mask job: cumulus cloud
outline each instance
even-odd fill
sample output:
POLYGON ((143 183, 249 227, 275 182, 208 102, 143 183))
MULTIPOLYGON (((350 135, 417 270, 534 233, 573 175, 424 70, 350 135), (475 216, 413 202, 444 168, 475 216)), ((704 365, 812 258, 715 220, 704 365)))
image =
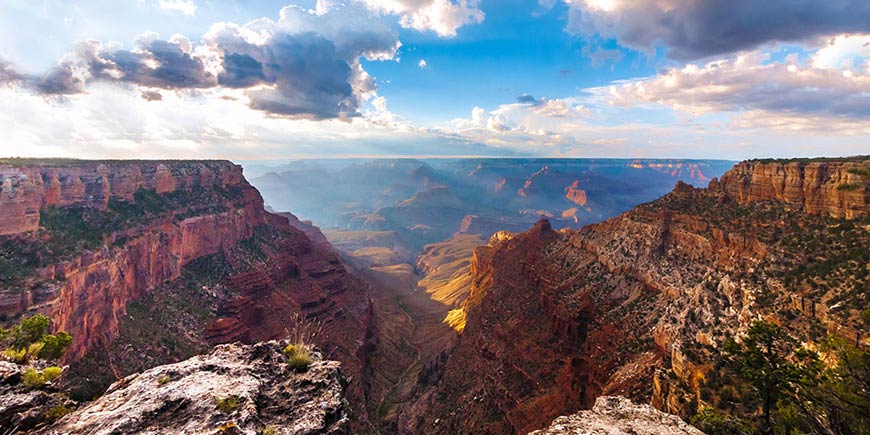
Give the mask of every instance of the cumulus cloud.
POLYGON ((672 68, 652 78, 631 81, 596 90, 599 95, 606 94, 610 103, 626 107, 644 103, 653 103, 692 113, 733 112, 755 110, 803 116, 844 117, 859 119, 870 119, 870 73, 857 74, 846 71, 799 65, 793 57, 790 62, 769 62, 768 56, 756 51, 706 63, 701 65, 689 64, 681 68, 672 68))
POLYGON ((424 59, 420 59, 418 63, 418 67, 421 69, 425 69, 428 65, 427 61, 424 59))
POLYGON ((842 35, 838 35, 830 39, 827 44, 818 50, 812 57, 812 65, 817 68, 856 70, 860 72, 870 73, 870 34, 846 34, 842 35))
MULTIPOLYGON (((242 25, 227 23, 215 23, 197 45, 180 34, 163 41, 156 33, 146 33, 137 37, 132 49, 122 49, 119 44, 89 41, 78 44, 60 60, 58 66, 41 76, 22 75, 8 64, 0 63, 0 81, 21 84, 43 95, 68 95, 83 92, 89 82, 110 82, 170 90, 222 88, 243 89, 251 108, 278 116, 315 119, 358 117, 360 104, 375 91, 374 81, 361 66, 359 59, 384 60, 393 58, 400 44, 395 34, 373 13, 361 5, 341 6, 309 11, 292 5, 282 9, 278 20, 261 19, 242 25)), ((156 95, 143 93, 143 97, 153 99, 156 95)))
POLYGON ((479 0, 361 0, 369 7, 376 11, 400 16, 400 23, 403 27, 423 31, 431 31, 442 37, 455 37, 458 29, 464 25, 482 23, 486 15, 479 7, 479 0))
POLYGON ((870 3, 864 0, 814 1, 770 0, 735 0, 729 1, 707 0, 564 0, 570 7, 569 31, 586 35, 599 35, 606 38, 615 38, 623 45, 642 50, 651 51, 658 45, 666 47, 668 56, 677 59, 695 59, 750 49, 766 43, 778 41, 801 41, 834 34, 866 31, 870 16, 870 3))
POLYGON ((197 9, 196 3, 192 0, 159 0, 159 6, 161 9, 179 12, 185 15, 190 16, 194 16, 197 9))

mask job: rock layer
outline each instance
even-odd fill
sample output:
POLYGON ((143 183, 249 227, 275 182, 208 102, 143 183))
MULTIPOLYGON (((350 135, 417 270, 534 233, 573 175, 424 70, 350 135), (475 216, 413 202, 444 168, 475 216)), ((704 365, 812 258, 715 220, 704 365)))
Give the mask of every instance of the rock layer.
POLYGON ((159 194, 199 187, 208 187, 246 184, 243 179, 241 167, 226 161, 103 161, 76 161, 20 160, 13 159, 0 162, 0 181, 2 185, 0 192, 0 236, 35 231, 39 226, 40 209, 49 206, 69 207, 78 206, 105 208, 110 199, 131 201, 135 192, 145 189, 152 190, 159 194))
POLYGON ((809 213, 823 213, 838 217, 852 218, 869 213, 870 200, 870 157, 844 160, 820 161, 749 161, 740 163, 722 176, 720 181, 711 183, 711 187, 720 189, 743 204, 766 200, 777 200, 809 213))

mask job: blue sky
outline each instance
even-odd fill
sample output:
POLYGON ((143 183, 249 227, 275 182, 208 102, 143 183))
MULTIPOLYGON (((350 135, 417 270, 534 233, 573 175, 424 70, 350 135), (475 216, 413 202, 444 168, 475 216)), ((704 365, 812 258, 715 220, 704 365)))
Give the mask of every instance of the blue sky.
POLYGON ((43 1, 8 0, 0 8, 0 129, 9 132, 0 146, 1 155, 164 158, 202 157, 268 160, 331 156, 506 156, 747 158, 751 157, 868 154, 870 150, 870 24, 870 7, 865 1, 819 2, 653 0, 327 0, 294 2, 209 0, 43 1))

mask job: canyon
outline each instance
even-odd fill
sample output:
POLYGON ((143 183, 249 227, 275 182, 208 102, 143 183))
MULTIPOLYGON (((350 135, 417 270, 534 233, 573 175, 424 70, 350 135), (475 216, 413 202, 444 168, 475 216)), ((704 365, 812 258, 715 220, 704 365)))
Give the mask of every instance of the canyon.
POLYGON ((349 274, 330 245, 313 241, 287 217, 265 212, 261 195, 244 180, 241 167, 229 162, 36 161, 11 159, 0 166, 4 179, 0 208, 11 217, 3 225, 0 290, 3 316, 12 317, 25 312, 40 312, 51 316, 53 329, 68 331, 75 339, 64 357, 70 368, 68 377, 73 396, 82 399, 98 396, 111 382, 137 371, 201 354, 217 343, 265 341, 286 336, 294 315, 300 315, 322 326, 321 348, 329 357, 344 362, 344 371, 356 381, 347 389, 359 417, 354 423, 365 427, 364 391, 368 352, 375 328, 367 285, 349 274))
MULTIPOLYGON (((861 346, 870 345, 862 318, 870 277, 870 158, 746 161, 714 179, 715 171, 699 163, 632 161, 583 166, 587 179, 569 171, 577 162, 492 162, 471 160, 430 165, 409 161, 361 163, 346 178, 370 186, 358 203, 338 202, 328 218, 345 226, 324 229, 275 200, 291 176, 265 173, 267 202, 245 178, 239 165, 220 161, 70 161, 9 159, 0 161, 0 212, 9 216, 0 225, 0 313, 5 324, 28 312, 49 314, 53 330, 67 330, 75 338, 65 357, 64 389, 87 409, 131 400, 129 390, 151 395, 149 386, 167 367, 226 343, 253 343, 285 338, 298 316, 319 326, 316 342, 323 359, 337 360, 348 379, 342 394, 349 409, 335 433, 524 434, 553 425, 546 434, 614 413, 607 407, 668 422, 676 433, 696 433, 678 418, 656 414, 656 410, 690 419, 698 408, 734 406, 713 382, 723 343, 760 318, 776 321, 806 343, 830 333, 861 346), (652 174, 659 178, 640 192, 635 183, 652 174), (629 170, 644 171, 619 183, 614 176, 629 170), (136 372, 130 385, 106 388, 136 372), (652 195, 667 181, 669 193, 652 195), (598 405, 601 396, 624 396, 598 405)), ((305 200, 296 195, 302 210, 311 210, 341 194, 361 195, 359 190, 305 200)), ((292 169, 331 175, 316 161, 292 169)), ((300 179, 300 191, 315 192, 320 180, 300 179)), ((248 356, 249 347, 233 347, 248 356)))

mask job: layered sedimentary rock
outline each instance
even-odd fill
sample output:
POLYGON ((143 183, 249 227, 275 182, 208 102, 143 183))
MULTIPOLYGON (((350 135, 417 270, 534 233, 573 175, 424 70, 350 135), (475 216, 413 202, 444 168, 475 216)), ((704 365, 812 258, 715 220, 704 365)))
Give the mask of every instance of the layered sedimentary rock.
POLYGON ((549 428, 532 432, 528 435, 583 435, 587 434, 606 435, 704 435, 701 431, 687 424, 678 417, 661 412, 647 405, 638 405, 622 397, 604 396, 597 399, 592 409, 587 411, 581 411, 573 415, 559 417, 553 421, 549 428))
POLYGON ((190 189, 194 187, 208 187, 247 184, 243 179, 241 167, 228 162, 214 161, 169 161, 165 162, 151 161, 128 162, 120 161, 87 161, 65 160, 58 161, 40 160, 9 159, 0 161, 0 180, 2 187, 0 194, 0 209, 3 217, 0 221, 0 236, 37 230, 39 226, 39 213, 41 208, 51 206, 67 207, 78 206, 105 208, 110 199, 132 201, 135 192, 142 190, 153 190, 158 194, 190 189))
POLYGON ((823 213, 838 217, 852 218, 866 213, 870 202, 870 157, 850 159, 846 161, 752 161, 742 162, 722 176, 721 181, 712 183, 711 188, 718 188, 742 203, 748 203, 766 200, 777 200, 797 209, 812 213, 823 213))
MULTIPOLYGON (((239 340, 249 342, 286 337, 297 314, 322 328, 319 343, 328 357, 341 360, 355 382, 348 388, 351 397, 363 397, 368 355, 366 347, 374 328, 366 285, 347 273, 337 254, 322 238, 312 242, 304 231, 293 227, 287 217, 266 213, 260 194, 243 179, 240 167, 229 162, 51 162, 29 161, 14 168, 4 167, 5 180, 16 179, 13 190, 4 190, 3 201, 30 197, 38 217, 35 223, 7 225, 1 238, 0 266, 16 273, 0 277, 0 311, 12 318, 31 309, 51 315, 53 329, 71 332, 75 340, 64 357, 72 366, 70 379, 87 390, 83 395, 99 394, 101 385, 137 370, 191 356, 213 345, 239 340), (137 316, 128 315, 132 305, 137 316)), ((9 222, 24 222, 13 215, 20 210, 6 204, 0 210, 13 212, 9 222)), ((367 419, 364 407, 355 410, 359 422, 367 419)))
POLYGON ((272 341, 251 346, 232 344, 218 346, 211 353, 173 364, 160 366, 124 378, 112 385, 104 395, 38 432, 44 435, 79 434, 206 434, 223 433, 258 434, 266 432, 297 435, 349 433, 349 407, 344 395, 346 380, 341 372, 339 362, 323 360, 319 353, 307 370, 300 372, 290 367, 281 351, 287 343, 272 341))
MULTIPOLYGON (((681 414, 691 406, 717 406, 717 396, 703 397, 699 392, 724 340, 746 330, 754 318, 779 319, 800 340, 810 340, 812 328, 821 328, 863 345, 870 344, 859 314, 864 305, 870 238, 870 206, 854 201, 839 215, 815 207, 823 190, 808 190, 799 208, 789 197, 744 197, 730 186, 737 175, 730 173, 704 190, 680 182, 670 194, 604 222, 575 230, 553 231, 545 220, 523 234, 495 234, 488 247, 478 249, 472 262, 472 288, 463 307, 465 326, 454 349, 436 375, 421 380, 417 399, 405 407, 399 419, 401 433, 447 434, 451 433, 522 434, 546 425, 552 418, 592 407, 600 395, 623 395, 638 403, 649 403, 665 412, 681 414)), ((861 174, 850 160, 824 163, 831 173, 861 174)))

